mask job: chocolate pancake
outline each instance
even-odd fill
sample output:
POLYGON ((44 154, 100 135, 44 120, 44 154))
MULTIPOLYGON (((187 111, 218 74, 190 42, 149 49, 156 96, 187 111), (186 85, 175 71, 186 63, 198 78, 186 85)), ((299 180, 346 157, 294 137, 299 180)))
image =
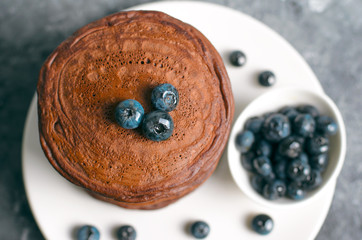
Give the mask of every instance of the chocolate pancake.
POLYGON ((48 57, 41 70, 37 88, 40 141, 46 156, 55 169, 71 182, 86 189, 95 197, 127 208, 152 209, 163 207, 175 201, 196 188, 212 174, 220 158, 228 138, 233 117, 234 106, 230 83, 221 58, 210 42, 195 28, 163 13, 152 11, 129 11, 111 15, 89 24, 79 30, 66 40, 48 57), (127 130, 119 126, 114 119, 114 109, 119 102, 126 99, 135 99, 141 103, 146 113, 152 111, 151 98, 152 89, 162 83, 169 83, 176 87, 179 93, 180 101, 176 109, 170 113, 175 126, 172 136, 167 140, 159 142, 152 141, 144 137, 140 130, 127 130))

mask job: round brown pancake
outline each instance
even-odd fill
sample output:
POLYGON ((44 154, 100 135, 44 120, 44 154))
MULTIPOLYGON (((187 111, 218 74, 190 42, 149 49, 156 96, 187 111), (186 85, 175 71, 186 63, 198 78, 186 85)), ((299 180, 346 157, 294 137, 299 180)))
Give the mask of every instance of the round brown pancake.
POLYGON ((66 40, 48 57, 41 70, 38 85, 38 105, 40 140, 46 156, 55 169, 70 181, 85 188, 98 198, 129 208, 155 209, 165 206, 193 190, 208 178, 214 170, 226 144, 229 135, 234 108, 230 83, 221 58, 209 41, 195 28, 163 13, 151 11, 129 11, 111 15, 89 24, 79 30, 66 40), (146 139, 139 130, 129 130, 121 128, 114 120, 114 107, 121 101, 127 99, 135 99, 143 105, 146 113, 152 111, 150 96, 153 88, 161 83, 169 83, 176 87, 180 96, 180 101, 176 109, 170 113, 175 126, 172 136, 166 141, 156 142, 146 139))

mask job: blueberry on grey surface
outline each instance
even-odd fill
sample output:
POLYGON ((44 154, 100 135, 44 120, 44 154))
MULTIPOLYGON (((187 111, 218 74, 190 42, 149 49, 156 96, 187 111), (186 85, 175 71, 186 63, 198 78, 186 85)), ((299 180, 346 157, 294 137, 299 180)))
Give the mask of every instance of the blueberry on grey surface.
POLYGON ((265 71, 261 73, 260 72, 258 79, 259 83, 263 86, 269 87, 275 84, 276 81, 276 77, 273 72, 269 71, 265 71))
POLYGON ((152 104, 156 109, 164 111, 169 112, 175 109, 179 101, 179 95, 177 90, 173 85, 166 83, 158 86, 153 89, 151 96, 151 102, 152 104))
POLYGON ((295 158, 299 156, 302 151, 302 145, 295 136, 289 136, 288 137, 282 140, 281 141, 278 145, 278 150, 279 154, 283 155, 283 156, 291 158, 295 158))
POLYGON ((254 134, 254 133, 248 130, 245 130, 238 133, 235 140, 236 148, 242 153, 249 151, 253 144, 255 139, 254 134))
POLYGON ((254 117, 250 118, 246 121, 244 129, 252 131, 255 134, 259 133, 263 124, 264 120, 264 118, 262 117, 254 117))
POLYGON ((137 101, 132 99, 128 99, 121 102, 116 106, 115 111, 115 119, 118 124, 122 127, 126 129, 134 129, 138 127, 141 123, 144 116, 144 110, 141 104, 137 101))
POLYGON ((290 182, 287 187, 287 196, 292 199, 297 200, 302 200, 305 196, 305 191, 299 182, 290 182))
POLYGON ((307 177, 302 183, 302 186, 307 190, 311 190, 315 189, 321 185, 323 180, 320 172, 312 169, 310 174, 307 177))
POLYGON ((162 141, 168 139, 172 134, 174 128, 174 124, 172 119, 170 115, 166 112, 160 110, 156 110, 149 113, 145 115, 142 124, 142 129, 144 136, 151 140, 156 141, 162 141))
POLYGON ((329 150, 329 139, 326 137, 320 135, 316 135, 312 137, 307 139, 306 144, 306 149, 310 155, 318 155, 323 153, 327 153, 329 150))
POLYGON ((88 225, 84 225, 78 229, 77 236, 77 240, 99 240, 100 238, 100 233, 98 230, 95 226, 88 225))
POLYGON ((299 113, 296 109, 295 107, 290 106, 286 106, 279 110, 279 114, 280 113, 286 116, 291 121, 289 122, 293 122, 295 118, 299 113))
POLYGON ((254 144, 253 149, 256 154, 257 155, 261 156, 261 155, 265 156, 270 157, 272 153, 272 144, 269 142, 263 139, 258 139, 254 144))
POLYGON ((338 130, 338 126, 337 124, 331 117, 327 116, 319 116, 315 118, 316 122, 316 126, 317 132, 323 135, 329 136, 334 135, 336 134, 338 130))
POLYGON ((316 124, 314 119, 311 114, 306 113, 308 114, 298 114, 295 118, 293 122, 293 130, 295 134, 305 137, 310 136, 315 132, 316 124))
POLYGON ((309 104, 305 104, 303 105, 297 106, 297 108, 296 108, 298 112, 306 114, 309 114, 314 118, 318 116, 319 116, 319 112, 317 108, 309 104))
POLYGON ((251 185, 254 190, 260 194, 262 194, 262 192, 264 188, 264 187, 267 182, 264 178, 263 176, 257 175, 252 175, 250 179, 251 185))
POLYGON ((231 53, 229 58, 232 65, 240 67, 241 66, 245 65, 247 60, 246 56, 242 51, 236 50, 238 51, 234 51, 231 53))
POLYGON ((252 228, 258 233, 262 235, 266 235, 270 233, 273 229, 274 227, 274 223, 271 217, 265 214, 260 214, 253 218, 252 223, 252 228))
POLYGON ((202 221, 195 221, 191 226, 191 233, 195 238, 200 239, 206 238, 209 234, 210 232, 210 228, 208 224, 206 222, 202 221))
POLYGON ((311 168, 309 164, 305 163, 298 159, 293 159, 289 164, 287 168, 287 176, 291 179, 295 181, 302 181, 306 179, 307 177, 311 172, 311 168))
POLYGON ((123 225, 125 226, 121 226, 117 231, 117 239, 120 240, 135 240, 137 236, 137 233, 133 226, 127 225, 123 225))
POLYGON ((267 175, 271 174, 272 170, 271 162, 269 158, 265 156, 259 156, 253 159, 253 166, 255 170, 259 175, 264 176, 269 176, 267 175))
POLYGON ((255 157, 256 156, 255 153, 250 151, 250 152, 245 153, 241 154, 241 163, 245 170, 250 171, 248 172, 253 172, 254 168, 253 167, 253 160, 255 157))
POLYGON ((285 138, 290 135, 291 131, 291 126, 289 121, 287 117, 281 114, 277 113, 275 113, 266 118, 263 124, 262 129, 265 139, 271 142, 277 142, 285 138))
POLYGON ((310 157, 309 161, 309 165, 310 163, 312 169, 319 171, 324 172, 327 167, 329 160, 329 155, 327 153, 323 153, 323 154, 314 155, 310 157))
POLYGON ((266 183, 263 189, 263 197, 270 200, 275 200, 284 196, 285 196, 286 190, 286 185, 284 181, 277 179, 276 180, 268 181, 270 182, 266 183))

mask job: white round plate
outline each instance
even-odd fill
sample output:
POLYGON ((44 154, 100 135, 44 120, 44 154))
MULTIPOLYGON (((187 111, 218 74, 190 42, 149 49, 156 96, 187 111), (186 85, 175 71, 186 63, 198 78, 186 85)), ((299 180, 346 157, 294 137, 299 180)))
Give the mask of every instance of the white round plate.
MULTIPOLYGON (((214 174, 200 188, 166 208, 152 211, 128 210, 94 199, 81 189, 68 182, 54 170, 45 157, 39 143, 36 102, 36 95, 29 110, 24 132, 22 153, 24 182, 27 195, 34 216, 45 238, 54 240, 75 239, 75 229, 84 224, 94 224, 100 231, 102 239, 115 239, 115 229, 123 224, 131 224, 136 228, 139 240, 148 239, 195 239, 186 232, 189 223, 196 220, 204 220, 210 224, 211 232, 207 239, 249 239, 283 239, 306 240, 315 238, 327 214, 334 193, 335 183, 327 187, 324 192, 303 208, 288 208, 288 210, 274 210, 259 205, 248 198, 241 192, 232 179, 227 164, 226 153, 222 158, 214 174), (267 236, 261 236, 250 230, 250 221, 257 213, 267 213, 274 219, 275 225, 274 230, 267 236)), ((157 10, 167 13, 196 27, 213 43, 224 59, 231 80, 235 101, 235 116, 237 116, 248 103, 269 89, 256 84, 256 76, 261 70, 270 69, 277 75, 277 83, 272 88, 291 86, 310 89, 319 92, 323 91, 313 72, 298 53, 281 37, 263 24, 237 11, 221 6, 208 3, 194 2, 156 2, 135 7, 132 9, 157 10), (245 52, 248 58, 246 66, 240 68, 231 66, 227 59, 230 52, 238 48, 245 52)))

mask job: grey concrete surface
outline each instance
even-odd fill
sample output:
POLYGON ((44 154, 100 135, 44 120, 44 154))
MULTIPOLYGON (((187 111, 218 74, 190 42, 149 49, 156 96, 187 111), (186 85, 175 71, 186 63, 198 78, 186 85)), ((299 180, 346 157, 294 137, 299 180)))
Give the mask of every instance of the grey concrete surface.
MULTIPOLYGON (((361 139, 362 133, 362 110, 360 106, 362 91, 362 0, 213 0, 212 2, 231 7, 259 19, 282 35, 301 53, 317 75, 328 95, 336 102, 342 113, 347 129, 348 143, 346 160, 341 175, 338 180, 332 205, 326 220, 317 237, 318 240, 362 240, 362 163, 360 159, 362 155, 361 139)), ((23 128, 28 107, 35 90, 39 70, 47 55, 62 41, 78 28, 93 20, 125 8, 150 1, 145 0, 0 0, 0 239, 13 239, 30 240, 43 238, 32 216, 26 197, 22 181, 21 162, 21 145, 23 128)))

